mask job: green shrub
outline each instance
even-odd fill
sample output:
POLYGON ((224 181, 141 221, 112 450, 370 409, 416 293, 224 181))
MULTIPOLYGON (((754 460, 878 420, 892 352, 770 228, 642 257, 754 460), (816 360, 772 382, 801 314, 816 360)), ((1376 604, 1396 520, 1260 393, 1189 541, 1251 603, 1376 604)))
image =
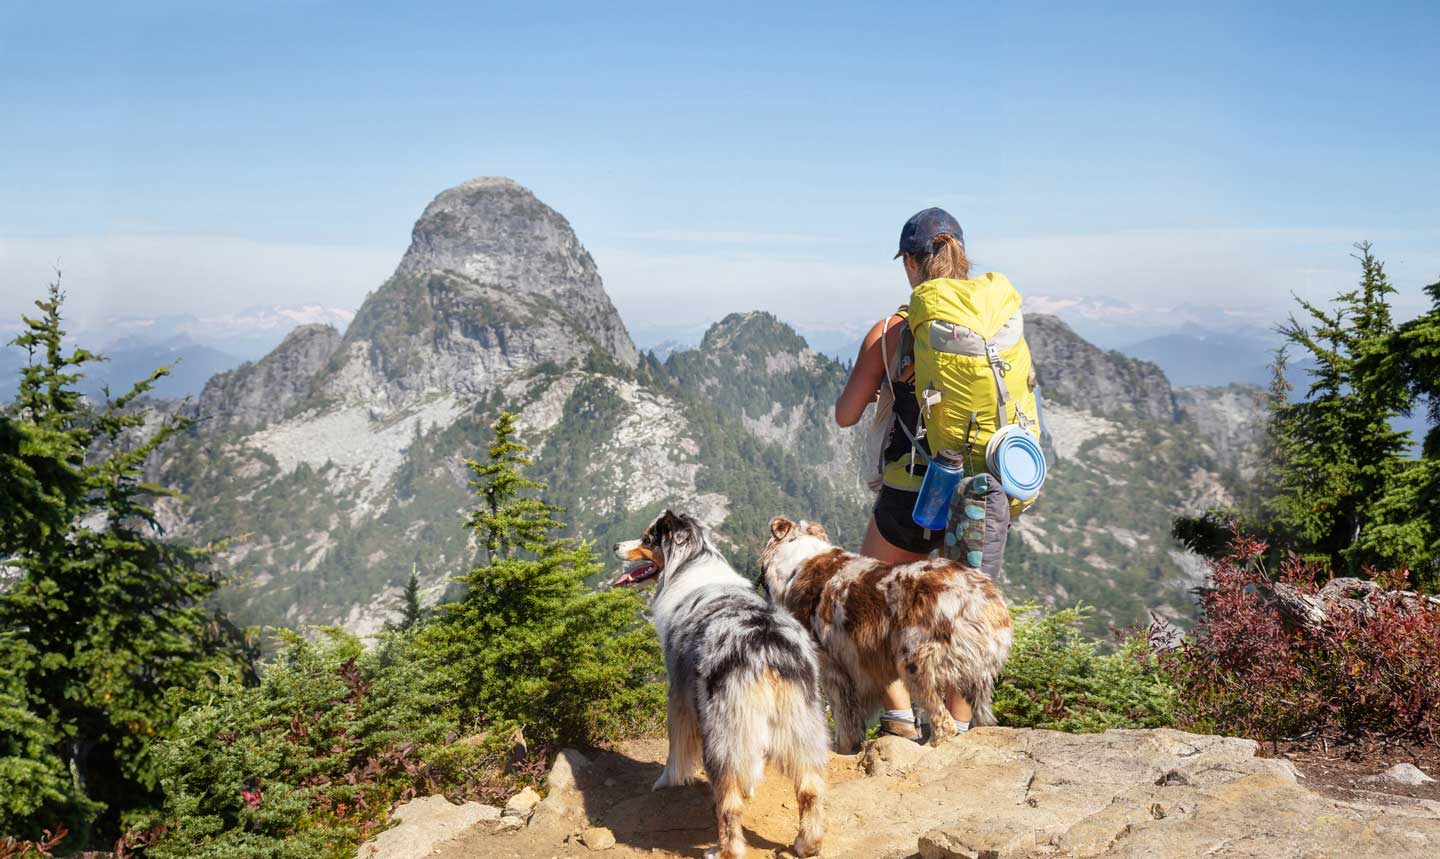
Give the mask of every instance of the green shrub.
POLYGON ((286 631, 281 652, 265 668, 258 688, 231 684, 193 704, 180 719, 177 738, 162 745, 160 761, 165 799, 163 811, 140 827, 166 827, 144 854, 153 859, 303 859, 353 856, 356 844, 382 826, 393 803, 420 793, 445 792, 495 802, 512 792, 516 779, 499 776, 504 757, 492 746, 457 744, 451 704, 435 687, 415 655, 409 636, 389 635, 380 646, 366 652, 356 637, 328 628, 313 642, 286 631))
POLYGON ((995 708, 1000 723, 1012 727, 1036 727, 1072 732, 1095 732, 1115 728, 1150 728, 1170 725, 1174 718, 1176 690, 1170 679, 1159 669, 1143 637, 1130 637, 1114 653, 1102 653, 1097 643, 1084 637, 1081 628, 1090 609, 1082 605, 1048 614, 1033 604, 1013 608, 1015 639, 1003 677, 996 691, 995 708))

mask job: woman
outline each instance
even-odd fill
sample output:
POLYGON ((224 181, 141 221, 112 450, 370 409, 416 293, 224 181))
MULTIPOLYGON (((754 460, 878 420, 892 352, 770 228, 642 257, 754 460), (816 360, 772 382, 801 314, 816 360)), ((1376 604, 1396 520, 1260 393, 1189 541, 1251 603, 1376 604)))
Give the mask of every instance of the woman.
MULTIPOLYGON (((875 324, 865 337, 851 375, 835 406, 835 419, 842 428, 856 424, 879 394, 893 392, 893 416, 880 467, 884 478, 860 552, 891 564, 919 561, 945 545, 943 532, 927 531, 915 523, 911 517, 930 451, 914 451, 916 432, 904 433, 901 429, 919 427, 920 407, 915 395, 913 362, 905 350, 907 317, 905 308, 875 324)), ((943 209, 931 208, 912 216, 902 229, 897 257, 901 259, 911 289, 944 278, 946 283, 927 287, 932 293, 937 286, 961 291, 1004 288, 1018 309, 1018 298, 1002 276, 991 274, 969 281, 970 268, 959 223, 943 209)), ((882 730, 899 736, 921 740, 904 682, 898 680, 885 691, 882 730)), ((955 691, 947 697, 947 706, 960 731, 969 730, 972 713, 970 702, 955 691)), ((1009 522, 1007 502, 1001 497, 999 513, 987 502, 986 528, 1002 541, 1009 522)), ((967 451, 967 472, 984 470, 983 453, 978 463, 967 451)), ((997 577, 999 557, 991 558, 987 549, 986 570, 997 577)), ((1005 408, 1003 399, 999 410, 1004 420, 1005 408)), ((997 429, 992 420, 988 431, 997 429)))

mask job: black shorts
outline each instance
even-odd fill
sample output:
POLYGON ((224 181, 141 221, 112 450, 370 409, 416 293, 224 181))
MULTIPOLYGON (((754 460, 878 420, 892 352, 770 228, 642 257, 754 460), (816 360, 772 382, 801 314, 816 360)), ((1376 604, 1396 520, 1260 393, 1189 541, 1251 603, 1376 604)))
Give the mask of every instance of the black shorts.
POLYGON ((892 545, 905 551, 924 554, 943 548, 945 532, 941 530, 928 532, 913 521, 912 514, 919 492, 903 490, 885 486, 878 495, 873 513, 875 522, 880 535, 892 545))

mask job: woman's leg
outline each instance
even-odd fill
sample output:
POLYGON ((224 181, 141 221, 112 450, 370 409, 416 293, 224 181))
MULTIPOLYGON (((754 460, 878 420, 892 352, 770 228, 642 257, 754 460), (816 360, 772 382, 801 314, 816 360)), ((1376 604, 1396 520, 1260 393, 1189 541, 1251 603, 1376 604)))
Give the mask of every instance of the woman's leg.
POLYGON ((958 691, 951 691, 947 697, 947 708, 954 719, 958 722, 970 724, 972 716, 972 708, 970 702, 958 691))
MULTIPOLYGON (((861 549, 861 554, 889 563, 907 563, 925 559, 929 553, 918 553, 906 551, 891 544, 882 536, 872 515, 861 549)), ((882 698, 885 710, 908 711, 912 710, 912 702, 902 679, 898 678, 885 689, 882 698)), ((906 733, 903 726, 892 722, 886 725, 887 729, 902 734, 906 733)), ((912 723, 910 727, 915 737, 919 736, 918 729, 912 723)))

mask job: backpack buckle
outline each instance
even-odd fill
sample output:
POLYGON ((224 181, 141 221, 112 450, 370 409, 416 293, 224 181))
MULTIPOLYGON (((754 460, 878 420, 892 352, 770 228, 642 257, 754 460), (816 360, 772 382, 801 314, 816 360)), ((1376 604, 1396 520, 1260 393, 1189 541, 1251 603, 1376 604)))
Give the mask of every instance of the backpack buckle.
POLYGON ((1008 373, 1012 366, 1001 357, 998 346, 992 341, 987 341, 985 345, 985 351, 987 359, 991 366, 997 368, 1003 373, 1008 373))

